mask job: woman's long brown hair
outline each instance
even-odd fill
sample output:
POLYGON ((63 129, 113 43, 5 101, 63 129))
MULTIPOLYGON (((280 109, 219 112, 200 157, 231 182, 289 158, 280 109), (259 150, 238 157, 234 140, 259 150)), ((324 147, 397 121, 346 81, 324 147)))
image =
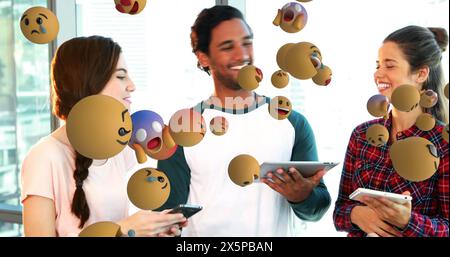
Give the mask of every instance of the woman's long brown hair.
MULTIPOLYGON (((66 120, 72 107, 79 101, 85 97, 92 95, 99 94, 103 89, 112 76, 115 71, 121 51, 121 47, 111 39, 97 36, 74 38, 63 43, 58 49, 53 59, 51 69, 52 97, 53 113, 61 119, 66 120)), ((92 159, 85 157, 76 151, 74 176, 76 188, 73 198, 71 209, 72 213, 81 220, 78 228, 82 228, 90 215, 90 211, 83 188, 83 182, 88 176, 88 169, 92 163, 92 159)))

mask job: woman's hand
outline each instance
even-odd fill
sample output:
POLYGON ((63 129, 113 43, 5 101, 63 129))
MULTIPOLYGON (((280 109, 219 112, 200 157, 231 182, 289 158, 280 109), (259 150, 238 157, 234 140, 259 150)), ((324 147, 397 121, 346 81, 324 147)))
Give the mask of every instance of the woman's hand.
MULTIPOLYGON (((401 204, 394 202, 382 197, 378 198, 367 197, 363 197, 362 202, 375 211, 380 218, 385 221, 401 229, 405 229, 411 217, 411 212, 412 208, 410 200, 407 203, 401 204)), ((402 194, 405 195, 409 195, 411 194, 407 191, 402 194)))
MULTIPOLYGON (((188 224, 187 218, 184 222, 179 223, 172 226, 166 231, 158 234, 158 237, 169 237, 180 236, 181 234, 181 230, 182 228, 187 226, 188 224)), ((167 210, 165 210, 161 213, 167 213, 171 211, 171 209, 167 210)))
POLYGON ((383 237, 393 237, 395 236, 402 237, 402 234, 390 225, 383 221, 374 210, 367 206, 355 206, 352 210, 350 216, 351 222, 359 227, 363 231, 367 234, 376 234, 383 237))
POLYGON ((117 223, 120 225, 122 233, 126 235, 131 229, 134 236, 145 236, 172 235, 173 232, 178 233, 175 228, 173 231, 174 226, 178 226, 177 223, 182 223, 186 222, 186 218, 181 214, 170 214, 166 212, 157 212, 141 210, 130 216, 126 219, 117 223))

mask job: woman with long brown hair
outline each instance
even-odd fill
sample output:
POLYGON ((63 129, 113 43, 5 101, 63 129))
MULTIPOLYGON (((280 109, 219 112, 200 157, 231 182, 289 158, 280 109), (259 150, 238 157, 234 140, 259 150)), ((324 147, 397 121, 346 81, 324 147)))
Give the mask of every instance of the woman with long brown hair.
MULTIPOLYGON (((82 229, 91 224, 102 221, 111 221, 120 225, 123 235, 131 231, 137 236, 167 236, 180 234, 180 226, 186 226, 186 219, 180 214, 169 214, 165 212, 139 211, 128 217, 128 200, 126 186, 126 174, 136 163, 132 150, 127 147, 119 154, 104 161, 93 160, 85 157, 74 150, 67 137, 66 126, 63 125, 51 134, 40 140, 30 151, 23 163, 21 174, 22 182, 21 202, 23 203, 23 211, 24 231, 26 236, 77 236, 82 229)), ((135 86, 131 80, 119 45, 110 39, 99 36, 73 38, 59 46, 52 62, 51 72, 53 113, 61 119, 66 120, 72 107, 79 101, 87 96, 99 94, 111 96, 129 108, 131 103, 130 94, 135 90, 135 86)))
POLYGON ((351 136, 346 153, 344 167, 341 178, 339 193, 334 210, 334 223, 337 230, 348 232, 348 236, 374 236, 391 237, 395 236, 420 237, 434 236, 439 237, 449 237, 449 144, 442 135, 448 120, 448 106, 445 102, 443 90, 445 84, 441 60, 448 45, 448 32, 442 28, 428 28, 417 26, 408 26, 392 32, 384 41, 379 50, 374 80, 380 93, 390 100, 395 89, 406 84, 416 87, 419 91, 432 90, 438 94, 437 104, 429 110, 425 108, 416 108, 408 113, 393 107, 387 120, 383 118, 366 122, 356 127, 351 136), (409 181, 395 172, 389 150, 394 143, 413 137, 420 137, 429 140, 437 150, 434 155, 440 158, 440 163, 434 175, 424 181, 409 181), (349 195, 359 187, 384 191, 412 196, 412 202, 401 204, 383 198, 365 197, 363 204, 349 199, 349 195), (375 147, 366 141, 366 131, 374 124, 384 125, 389 132, 391 138, 385 147, 375 147), (418 117, 428 111, 437 121, 435 126, 429 131, 424 131, 415 125, 418 117))

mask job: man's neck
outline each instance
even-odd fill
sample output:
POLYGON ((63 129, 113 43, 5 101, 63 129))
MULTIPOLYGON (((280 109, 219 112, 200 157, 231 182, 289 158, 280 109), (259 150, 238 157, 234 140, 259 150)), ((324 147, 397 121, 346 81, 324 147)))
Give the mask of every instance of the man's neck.
POLYGON ((255 100, 254 94, 252 91, 242 90, 235 90, 228 88, 224 86, 215 84, 215 89, 213 97, 214 97, 214 104, 227 109, 242 109, 253 104, 255 100))

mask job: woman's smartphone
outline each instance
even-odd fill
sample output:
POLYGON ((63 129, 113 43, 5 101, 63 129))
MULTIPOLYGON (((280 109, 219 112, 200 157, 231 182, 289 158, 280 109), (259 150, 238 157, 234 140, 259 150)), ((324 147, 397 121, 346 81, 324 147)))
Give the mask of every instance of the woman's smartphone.
POLYGON ((172 209, 169 213, 173 214, 176 213, 182 213, 186 219, 189 218, 201 210, 202 210, 202 206, 189 204, 181 204, 176 207, 172 209))

